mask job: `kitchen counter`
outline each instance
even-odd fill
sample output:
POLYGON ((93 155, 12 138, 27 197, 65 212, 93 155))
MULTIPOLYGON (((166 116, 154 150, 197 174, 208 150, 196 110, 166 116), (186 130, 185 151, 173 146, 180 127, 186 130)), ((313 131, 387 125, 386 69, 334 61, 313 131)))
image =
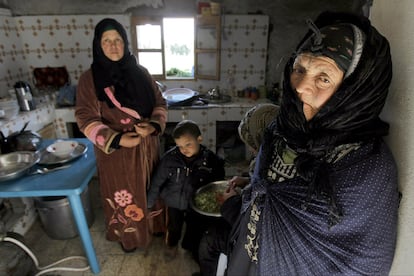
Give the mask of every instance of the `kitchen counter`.
MULTIPOLYGON (((191 119, 199 123, 205 122, 208 114, 210 119, 207 122, 212 122, 216 120, 226 120, 239 121, 250 108, 257 104, 269 102, 269 99, 261 99, 255 100, 235 97, 231 102, 220 104, 210 104, 202 106, 183 106, 179 107, 175 106, 168 110, 168 122, 178 122, 184 119, 191 119)), ((56 108, 55 111, 56 116, 55 121, 56 133, 58 138, 70 138, 72 131, 68 128, 73 123, 77 123, 74 114, 75 107, 66 107, 64 108, 56 108)), ((211 140, 208 146, 210 148, 215 148, 215 141, 211 140)), ((210 125, 211 129, 216 125, 210 125)), ((206 129, 203 133, 206 134, 206 129)))
POLYGON ((30 122, 29 123, 26 129, 29 130, 38 131, 47 125, 54 122, 55 118, 55 104, 50 102, 46 103, 39 104, 35 110, 29 111, 20 111, 16 117, 9 120, 0 120, 0 129, 6 137, 11 133, 16 132, 21 130, 26 122, 30 122))
POLYGON ((72 136, 71 134, 72 132, 70 128, 70 124, 75 123, 76 123, 75 114, 75 107, 70 107, 60 108, 60 107, 55 109, 55 125, 56 129, 55 129, 57 137, 60 138, 68 138, 72 136))
POLYGON ((240 121, 248 110, 254 106, 261 103, 268 103, 269 99, 261 99, 255 100, 243 98, 233 98, 231 102, 220 104, 208 104, 207 108, 191 107, 193 106, 169 109, 168 114, 168 123, 177 122, 186 119, 191 119, 198 123, 202 132, 203 138, 203 143, 205 143, 207 147, 214 151, 216 150, 216 126, 218 121, 240 121))

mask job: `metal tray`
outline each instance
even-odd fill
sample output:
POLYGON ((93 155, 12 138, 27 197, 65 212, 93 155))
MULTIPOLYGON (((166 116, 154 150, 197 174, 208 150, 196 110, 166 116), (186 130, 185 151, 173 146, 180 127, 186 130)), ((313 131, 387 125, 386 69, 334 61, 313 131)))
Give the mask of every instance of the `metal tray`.
POLYGON ((1 155, 0 156, 0 181, 4 181, 14 179, 19 177, 25 174, 38 162, 40 158, 39 154, 35 152, 25 151, 19 151, 1 155))
POLYGON ((40 154, 40 159, 38 162, 39 165, 54 165, 63 164, 74 160, 78 158, 83 155, 86 151, 87 150, 87 146, 81 143, 79 143, 77 147, 75 149, 71 154, 70 156, 64 157, 60 157, 56 156, 49 152, 48 152, 46 148, 41 151, 40 154))
POLYGON ((176 104, 188 101, 192 99, 199 94, 198 93, 198 92, 185 88, 174 88, 167 90, 161 94, 167 102, 169 105, 174 104, 176 104))

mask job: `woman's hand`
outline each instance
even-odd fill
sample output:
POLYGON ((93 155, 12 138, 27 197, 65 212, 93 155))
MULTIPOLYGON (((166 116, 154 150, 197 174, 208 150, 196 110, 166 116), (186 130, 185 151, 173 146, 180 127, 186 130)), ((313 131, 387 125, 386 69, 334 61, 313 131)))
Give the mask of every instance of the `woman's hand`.
POLYGON ((243 188, 247 185, 249 184, 250 179, 248 177, 234 176, 233 178, 229 180, 229 186, 233 188, 238 187, 243 188))
POLYGON ((141 122, 135 125, 134 124, 135 131, 138 135, 144 138, 152 134, 155 130, 154 126, 153 126, 148 122, 141 122))
POLYGON ((234 176, 233 178, 228 181, 228 186, 226 190, 222 193, 218 194, 216 194, 216 198, 217 202, 221 205, 229 198, 238 194, 239 194, 239 190, 235 188, 239 187, 243 188, 247 185, 248 185, 250 180, 248 177, 234 176))
POLYGON ((140 144, 141 142, 142 137, 140 137, 137 133, 133 132, 125 132, 127 133, 123 133, 120 140, 119 145, 123 147, 127 147, 129 148, 134 147, 140 144))
POLYGON ((234 187, 229 186, 225 191, 221 193, 217 193, 216 195, 216 199, 219 205, 221 205, 229 198, 238 194, 238 193, 234 187))

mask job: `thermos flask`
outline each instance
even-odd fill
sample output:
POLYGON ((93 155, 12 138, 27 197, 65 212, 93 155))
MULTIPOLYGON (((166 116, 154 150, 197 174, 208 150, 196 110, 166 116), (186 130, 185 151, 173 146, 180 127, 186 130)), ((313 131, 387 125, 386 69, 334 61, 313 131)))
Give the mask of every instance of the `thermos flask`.
POLYGON ((21 111, 30 111, 35 109, 35 103, 34 103, 31 89, 28 83, 22 81, 18 81, 14 86, 14 90, 15 88, 16 95, 20 108, 21 111))

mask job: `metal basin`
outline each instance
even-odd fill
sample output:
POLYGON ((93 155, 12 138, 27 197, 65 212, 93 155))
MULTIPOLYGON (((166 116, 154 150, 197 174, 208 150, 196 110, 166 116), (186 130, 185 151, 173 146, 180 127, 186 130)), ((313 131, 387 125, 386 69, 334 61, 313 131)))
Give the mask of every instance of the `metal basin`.
POLYGON ((199 96, 200 100, 205 101, 210 104, 219 104, 231 102, 231 96, 227 95, 212 96, 205 94, 199 96))
POLYGON ((14 152, 6 154, 0 155, 0 181, 4 181, 17 178, 27 173, 30 169, 32 167, 38 162, 40 158, 39 154, 35 152, 25 151, 17 151, 19 152, 14 152))
POLYGON ((198 189, 190 202, 191 207, 198 213, 206 216, 217 217, 221 217, 219 203, 217 202, 216 193, 223 193, 227 189, 228 185, 228 180, 212 182, 206 185, 201 187, 198 189))

